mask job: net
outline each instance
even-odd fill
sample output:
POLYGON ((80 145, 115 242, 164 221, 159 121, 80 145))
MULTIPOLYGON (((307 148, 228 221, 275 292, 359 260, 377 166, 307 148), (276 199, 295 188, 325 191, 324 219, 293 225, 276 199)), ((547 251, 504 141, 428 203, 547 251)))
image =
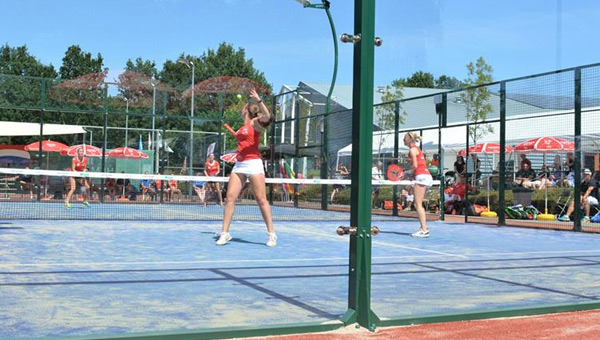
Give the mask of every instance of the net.
MULTIPOLYGON (((223 208, 220 203, 225 200, 229 177, 216 177, 176 175, 87 172, 0 168, 0 215, 2 219, 20 219, 75 220, 82 219, 105 220, 185 220, 200 221, 223 220, 223 208), (73 185, 75 186, 68 209, 65 205, 66 197, 73 185)), ((351 183, 350 179, 302 179, 266 178, 266 196, 272 204, 273 221, 300 221, 307 220, 346 221, 350 220, 351 183), (322 210, 322 186, 327 188, 328 210, 322 210)), ((389 203, 393 197, 393 187, 397 188, 399 210, 411 205, 410 181, 395 181, 381 180, 372 182, 379 192, 378 201, 373 220, 386 220, 395 218, 389 203)), ((251 184, 247 181, 236 204, 234 220, 243 221, 262 221, 262 216, 256 202, 251 184)), ((428 191, 435 193, 439 188, 434 187, 428 191)))

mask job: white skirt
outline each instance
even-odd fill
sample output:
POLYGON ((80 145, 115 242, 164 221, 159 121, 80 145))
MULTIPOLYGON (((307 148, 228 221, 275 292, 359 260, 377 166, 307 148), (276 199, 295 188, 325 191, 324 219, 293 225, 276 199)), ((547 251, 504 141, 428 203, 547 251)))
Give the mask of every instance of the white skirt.
POLYGON ((417 184, 422 185, 427 187, 431 187, 433 183, 433 179, 431 175, 427 174, 419 174, 421 175, 417 175, 415 178, 414 184, 417 184))
POLYGON ((263 163, 262 159, 252 159, 245 161, 237 161, 232 171, 233 172, 243 174, 248 176, 258 174, 264 174, 264 170, 263 163))

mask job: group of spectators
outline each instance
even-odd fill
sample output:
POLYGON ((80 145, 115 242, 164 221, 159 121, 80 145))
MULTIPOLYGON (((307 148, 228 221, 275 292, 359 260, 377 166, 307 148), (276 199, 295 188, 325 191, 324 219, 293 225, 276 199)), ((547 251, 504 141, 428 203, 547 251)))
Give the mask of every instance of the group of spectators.
POLYGON ((560 155, 555 155, 551 169, 544 163, 538 173, 533 169, 532 170, 531 162, 525 154, 521 154, 520 167, 515 176, 514 186, 530 189, 544 189, 554 187, 574 187, 574 166, 575 162, 573 153, 568 153, 566 160, 563 164, 560 155))

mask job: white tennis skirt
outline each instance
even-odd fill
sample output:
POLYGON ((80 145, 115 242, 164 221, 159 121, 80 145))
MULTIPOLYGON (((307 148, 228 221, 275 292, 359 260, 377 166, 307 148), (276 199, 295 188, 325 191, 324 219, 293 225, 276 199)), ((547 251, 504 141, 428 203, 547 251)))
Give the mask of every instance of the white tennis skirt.
POLYGON ((427 174, 420 174, 422 175, 417 175, 415 178, 414 184, 417 184, 422 185, 427 187, 431 187, 433 183, 433 179, 431 175, 427 174))
POLYGON ((237 161, 232 171, 233 172, 242 174, 247 175, 264 174, 264 170, 263 163, 262 159, 253 159, 245 161, 237 161))

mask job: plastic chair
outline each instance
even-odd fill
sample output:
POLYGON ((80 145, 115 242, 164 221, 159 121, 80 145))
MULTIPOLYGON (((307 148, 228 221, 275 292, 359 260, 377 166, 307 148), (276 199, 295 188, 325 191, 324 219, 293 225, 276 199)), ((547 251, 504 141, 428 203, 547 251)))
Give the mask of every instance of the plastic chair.
POLYGON ((563 216, 568 207, 571 199, 572 199, 572 189, 566 189, 561 192, 561 194, 556 203, 557 206, 560 210, 560 214, 559 212, 558 216, 563 216))

